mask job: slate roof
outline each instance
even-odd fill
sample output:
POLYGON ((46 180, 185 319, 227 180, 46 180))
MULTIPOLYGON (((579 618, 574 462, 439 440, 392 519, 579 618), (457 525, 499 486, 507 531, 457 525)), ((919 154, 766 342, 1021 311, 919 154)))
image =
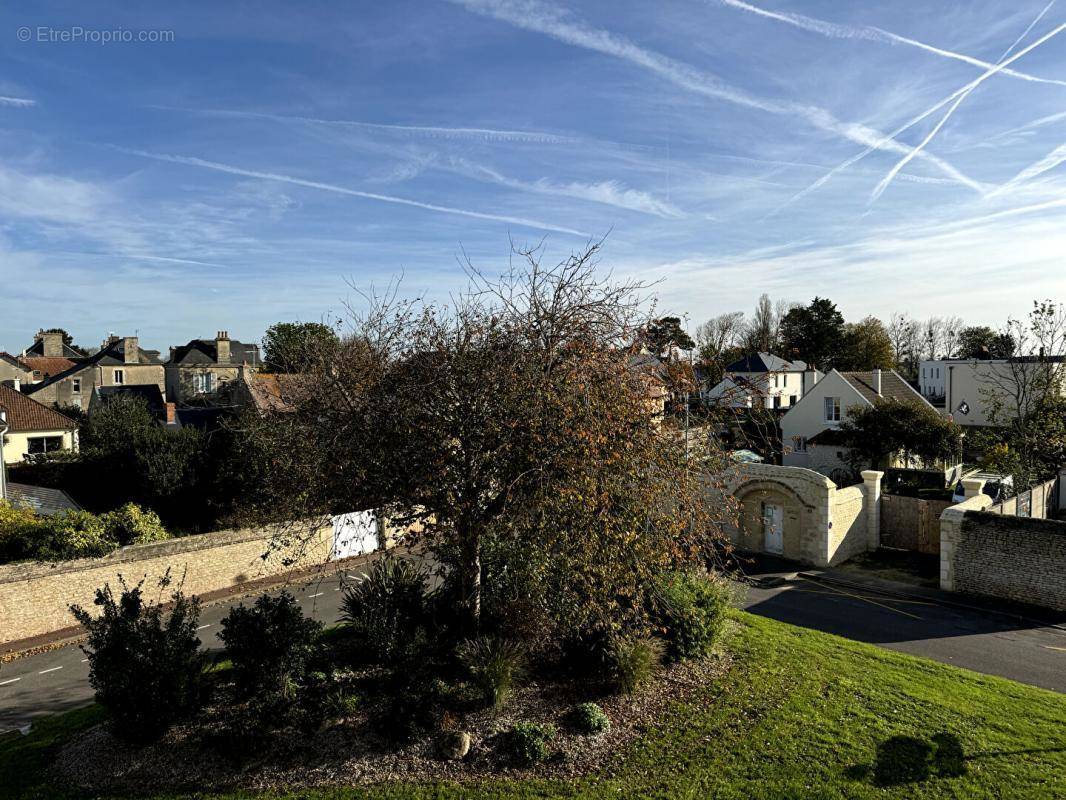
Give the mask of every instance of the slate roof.
POLYGON ((65 491, 58 489, 8 482, 6 486, 7 490, 7 499, 14 505, 26 506, 41 515, 53 515, 69 511, 75 511, 81 508, 65 491))
MULTIPOLYGON (((192 365, 197 366, 218 364, 216 339, 194 339, 184 345, 173 348, 168 364, 180 366, 192 365)), ((260 363, 259 346, 254 344, 247 344, 234 340, 230 340, 230 360, 222 363, 236 365, 246 364, 257 367, 260 363)))
POLYGON ((749 354, 727 366, 725 371, 733 373, 738 372, 749 372, 756 373, 769 372, 773 373, 803 371, 807 369, 806 363, 800 360, 788 361, 770 353, 762 352, 749 354))
POLYGON ((15 367, 28 371, 30 369, 23 359, 17 356, 11 354, 5 351, 0 351, 0 360, 5 361, 15 367))
POLYGON ((7 413, 7 424, 11 432, 29 432, 47 430, 72 430, 77 428, 77 423, 64 415, 7 386, 0 385, 0 405, 7 413))
POLYGON ((881 370, 881 390, 880 397, 874 388, 875 383, 873 372, 840 372, 841 376, 851 385, 867 400, 872 403, 885 399, 903 401, 912 401, 919 399, 927 403, 929 402, 912 388, 909 383, 900 376, 893 370, 881 370))
MULTIPOLYGON (((23 351, 23 355, 30 356, 44 357, 44 345, 43 340, 38 339, 30 346, 23 351)), ((67 344, 63 343, 62 346, 63 357, 73 359, 83 358, 85 355, 67 344)))

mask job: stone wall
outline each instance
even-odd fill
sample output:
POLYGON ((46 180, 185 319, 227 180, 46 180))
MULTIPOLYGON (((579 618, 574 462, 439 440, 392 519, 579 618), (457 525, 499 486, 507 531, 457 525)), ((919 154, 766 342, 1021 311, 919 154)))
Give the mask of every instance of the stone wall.
POLYGON ((951 556, 951 587, 954 591, 1002 598, 1066 611, 1066 523, 1049 520, 1010 516, 978 511, 965 511, 953 536, 953 546, 951 556))
POLYGON ((864 484, 840 490, 825 476, 806 468, 757 464, 739 465, 727 476, 726 487, 736 499, 739 507, 739 525, 729 533, 733 543, 740 549, 752 552, 766 552, 764 544, 763 510, 766 504, 782 507, 782 558, 819 566, 836 564, 857 554, 877 548, 878 508, 881 472, 864 472, 864 484))
POLYGON ((168 571, 175 585, 180 582, 185 594, 202 594, 328 561, 333 543, 332 525, 222 531, 121 548, 102 558, 53 563, 23 563, 0 566, 0 643, 22 639, 70 627, 74 622, 69 612, 70 604, 92 605, 95 590, 107 583, 117 587, 120 576, 132 585, 145 578, 145 586, 153 588, 168 571), (272 541, 279 546, 271 548, 272 541))

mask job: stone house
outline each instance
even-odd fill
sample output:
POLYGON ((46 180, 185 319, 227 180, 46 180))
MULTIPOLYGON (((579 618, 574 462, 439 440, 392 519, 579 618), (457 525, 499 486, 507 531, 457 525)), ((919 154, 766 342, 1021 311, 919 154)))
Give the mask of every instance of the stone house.
POLYGON ((257 369, 261 364, 259 349, 257 344, 246 344, 230 339, 226 331, 219 331, 214 339, 195 339, 182 346, 171 348, 170 357, 166 364, 166 392, 168 400, 182 404, 198 399, 217 398, 224 386, 240 378, 242 367, 257 369))
POLYGON ((87 412, 94 390, 98 387, 136 385, 157 385, 162 392, 165 386, 164 367, 157 351, 140 348, 138 337, 122 337, 112 336, 103 342, 100 350, 90 356, 82 357, 71 367, 43 381, 24 388, 24 392, 40 402, 51 405, 76 405, 87 412))
POLYGON ((0 407, 5 413, 7 431, 3 434, 2 455, 5 464, 19 463, 28 456, 64 450, 78 450, 77 423, 59 412, 8 386, 0 385, 0 407))
POLYGON ((33 369, 20 358, 6 352, 0 351, 0 383, 16 388, 33 381, 33 369))

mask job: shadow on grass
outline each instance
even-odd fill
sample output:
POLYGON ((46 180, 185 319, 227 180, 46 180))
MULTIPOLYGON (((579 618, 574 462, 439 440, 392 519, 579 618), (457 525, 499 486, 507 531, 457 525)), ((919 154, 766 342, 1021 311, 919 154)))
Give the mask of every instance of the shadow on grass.
POLYGON ((853 780, 870 780, 875 786, 886 787, 922 782, 932 777, 947 778, 964 776, 967 771, 967 759, 959 739, 953 734, 941 732, 933 735, 928 741, 910 736, 893 736, 880 744, 873 764, 854 765, 845 771, 845 776, 853 780))

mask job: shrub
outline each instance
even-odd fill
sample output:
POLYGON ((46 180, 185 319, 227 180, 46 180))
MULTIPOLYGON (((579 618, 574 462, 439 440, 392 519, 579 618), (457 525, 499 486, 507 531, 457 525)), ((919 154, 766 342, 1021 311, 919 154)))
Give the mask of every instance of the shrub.
POLYGON ((108 711, 117 735, 133 742, 156 739, 175 721, 197 709, 203 698, 204 659, 196 632, 199 615, 199 601, 176 592, 172 598, 173 604, 166 614, 159 604, 145 604, 139 584, 131 589, 124 586, 117 602, 109 585, 97 590, 94 604, 102 610, 99 618, 77 605, 71 607, 72 615, 88 630, 88 641, 82 648, 88 657, 90 669, 89 680, 96 693, 96 699, 108 711))
POLYGON ((630 695, 650 680, 663 659, 664 649, 662 642, 656 639, 619 636, 612 641, 607 653, 610 680, 615 690, 630 695))
POLYGON ((481 637, 464 643, 459 648, 459 657, 481 695, 484 702, 495 709, 501 708, 511 693, 516 682, 520 679, 525 667, 526 656, 524 648, 514 641, 491 637, 481 637))
POLYGON ((594 702, 587 702, 575 706, 570 715, 570 722, 574 729, 584 734, 595 734, 607 731, 610 727, 610 720, 601 707, 594 702))
POLYGON ((27 544, 27 557, 53 561, 96 557, 105 555, 115 549, 117 543, 107 538, 104 525, 100 518, 86 511, 78 510, 40 518, 40 526, 35 533, 39 538, 35 541, 27 544))
POLYGON ((542 760, 548 755, 550 743, 557 733, 552 725, 524 722, 520 722, 511 727, 506 738, 507 747, 510 754, 517 762, 526 765, 531 765, 542 760))
POLYGON ((322 625, 314 619, 305 618, 295 599, 286 591, 276 596, 265 594, 260 596, 250 608, 243 604, 233 607, 222 621, 219 637, 224 642, 226 655, 232 661, 234 680, 239 694, 246 696, 258 693, 286 692, 306 674, 309 662, 316 652, 322 625))
POLYGON ((364 644, 373 659, 382 663, 395 663, 400 659, 419 630, 424 630, 429 615, 427 594, 428 576, 425 568, 408 560, 387 557, 376 561, 362 581, 346 589, 342 603, 342 620, 350 624, 355 634, 364 644))
POLYGON ((170 537, 158 515, 153 511, 144 509, 132 503, 127 503, 118 509, 101 515, 106 537, 121 546, 164 540, 170 537))
POLYGON ((350 697, 345 691, 341 674, 316 671, 306 674, 297 688, 293 713, 293 719, 297 727, 305 733, 312 733, 322 728, 324 724, 354 707, 354 697, 350 697))
POLYGON ((721 633, 730 603, 731 591, 725 579, 695 571, 672 572, 658 583, 654 614, 666 637, 670 657, 679 660, 704 656, 709 652, 721 633))

